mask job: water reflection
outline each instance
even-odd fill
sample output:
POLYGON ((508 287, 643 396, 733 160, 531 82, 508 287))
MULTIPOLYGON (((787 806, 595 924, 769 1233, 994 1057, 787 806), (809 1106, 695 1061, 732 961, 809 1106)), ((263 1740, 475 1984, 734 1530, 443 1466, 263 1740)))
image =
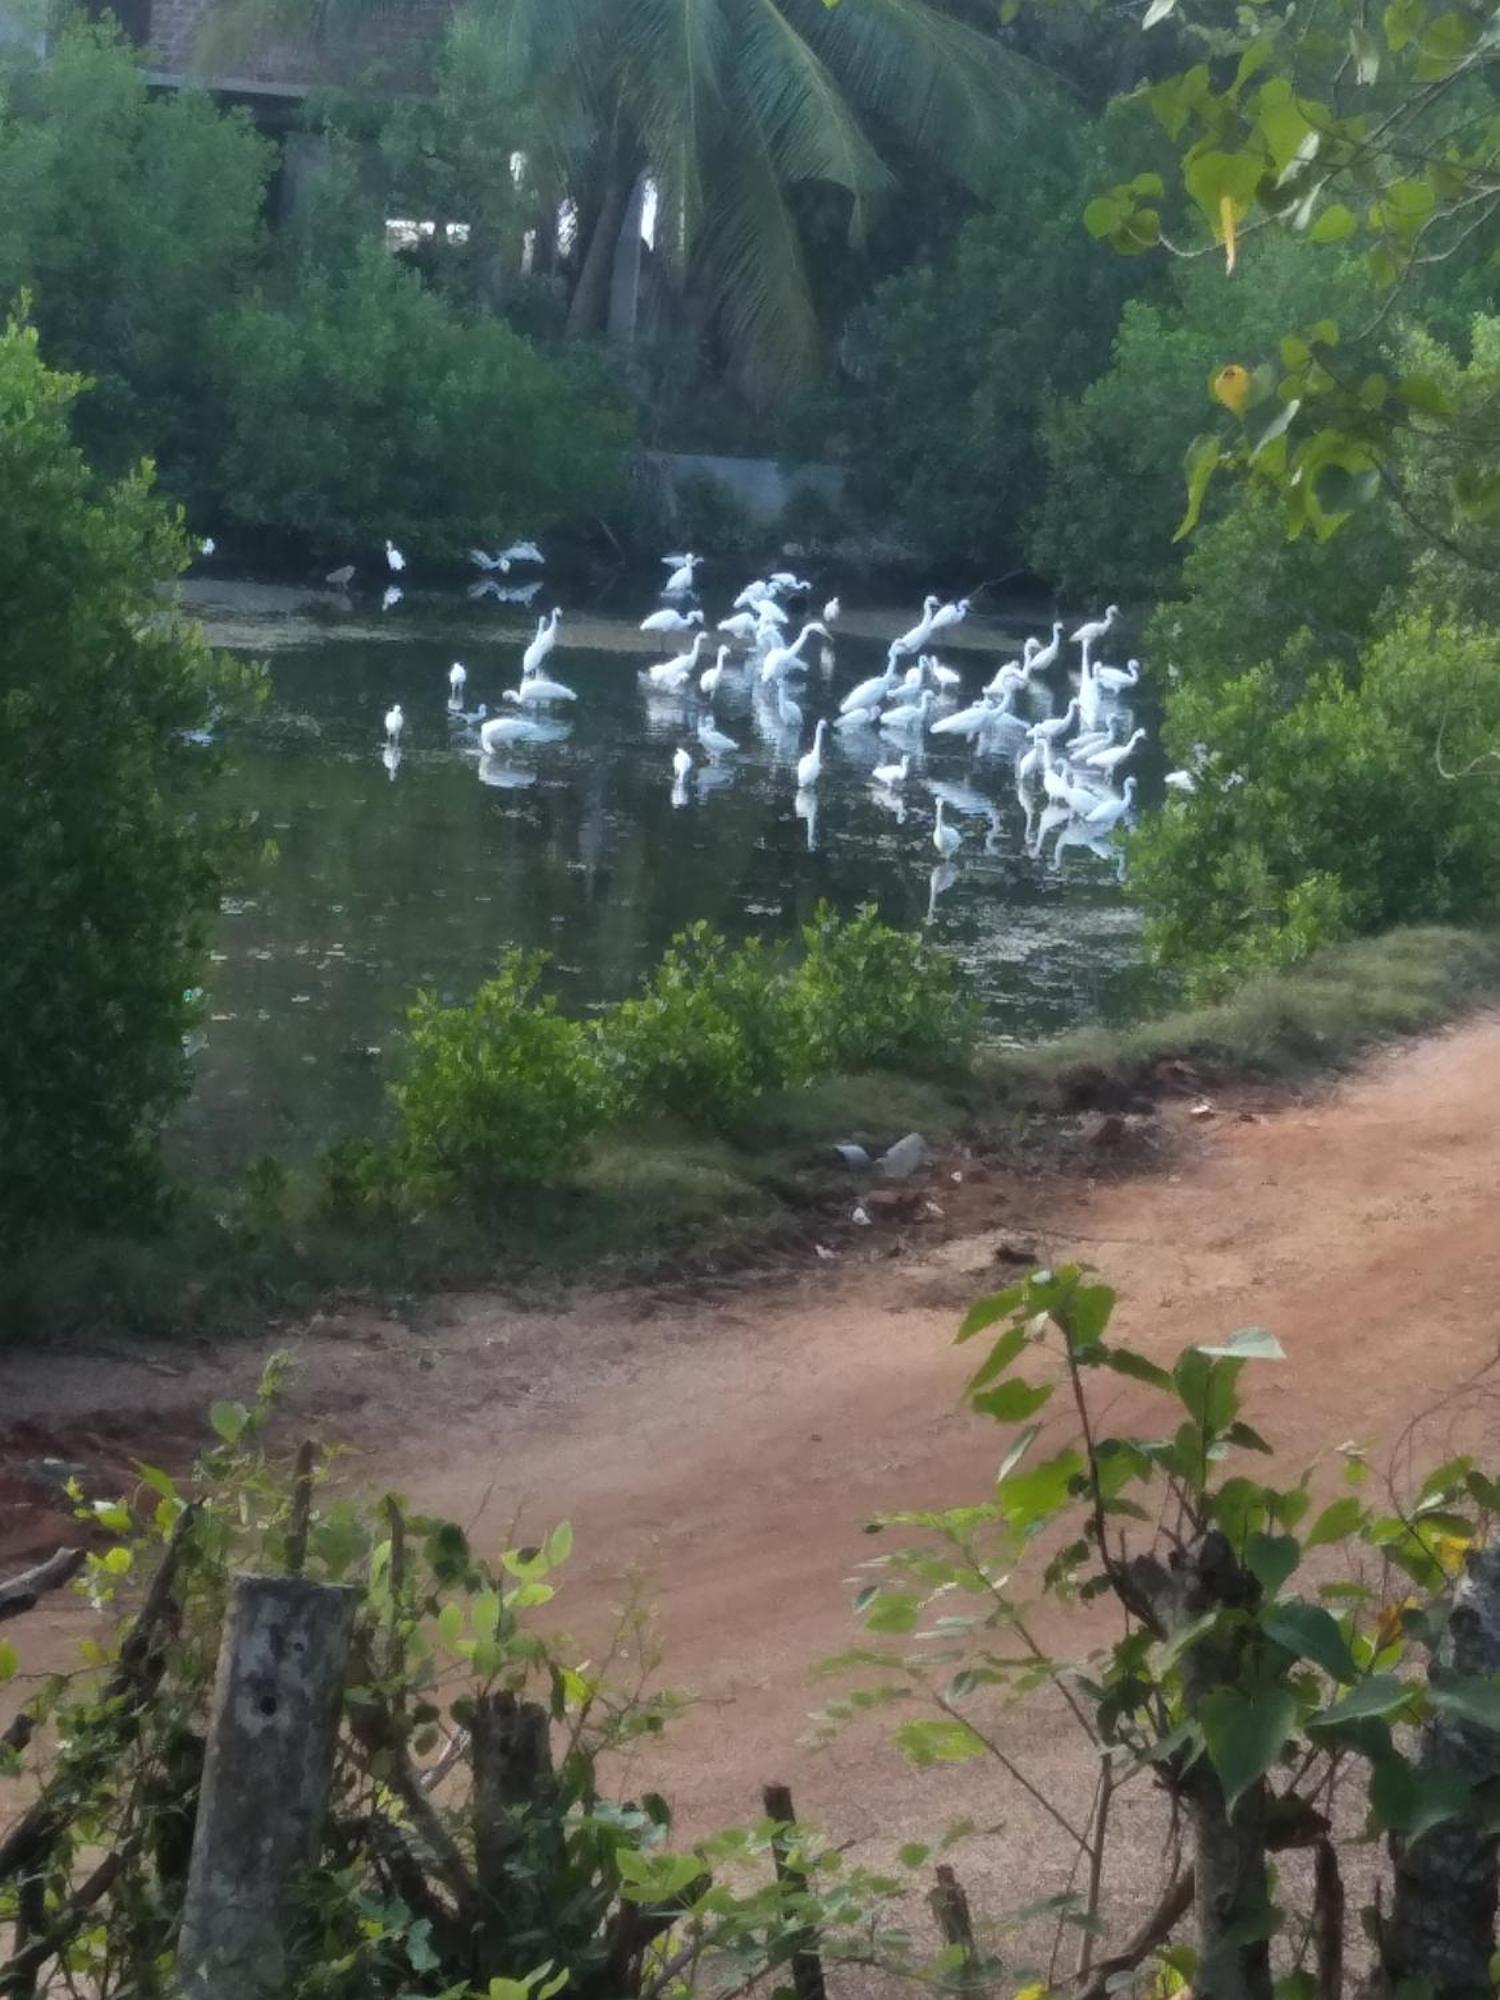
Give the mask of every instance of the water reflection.
MULTIPOLYGON (((798 792, 795 767, 818 717, 835 715, 842 695, 885 664, 885 640, 839 630, 800 673, 767 683, 731 662, 709 700, 693 678, 678 694, 644 693, 637 674, 662 654, 623 617, 613 630, 566 619, 548 671, 578 693, 564 720, 502 701, 531 630, 503 639, 420 629, 421 605, 380 639, 337 638, 272 654, 273 699, 262 721, 232 744, 237 801, 275 830, 278 856, 226 898, 185 1134, 197 1157, 214 1170, 266 1148, 292 1153, 378 1118, 405 1007, 419 987, 463 999, 512 943, 551 953, 551 982, 568 1011, 583 1014, 629 991, 679 927, 705 917, 733 935, 789 936, 823 897, 843 910, 874 900, 891 923, 929 928, 973 972, 993 1023, 1012 1035, 1060 1027, 1113 1005, 1138 957, 1136 920, 1119 901, 1114 846, 1071 840, 1055 853, 1046 833, 1067 819, 1014 780, 1019 727, 998 742, 875 730, 854 721, 828 731, 817 786, 798 792), (933 867, 932 831, 937 797, 966 835, 954 862, 933 867), (449 670, 457 650, 467 668, 463 709, 450 709, 449 670), (404 710, 402 738, 374 756, 392 702, 404 710), (910 759, 903 791, 874 783, 873 771, 910 759), (739 747, 710 755, 703 724, 739 747), (784 718, 791 703, 804 711, 800 730, 784 718)), ((963 678, 946 700, 962 707, 1019 644, 1013 631, 983 647, 951 645, 943 657, 963 678)), ((1030 689, 1017 702, 1021 722, 1063 703, 1061 677, 1052 696, 1030 689)))

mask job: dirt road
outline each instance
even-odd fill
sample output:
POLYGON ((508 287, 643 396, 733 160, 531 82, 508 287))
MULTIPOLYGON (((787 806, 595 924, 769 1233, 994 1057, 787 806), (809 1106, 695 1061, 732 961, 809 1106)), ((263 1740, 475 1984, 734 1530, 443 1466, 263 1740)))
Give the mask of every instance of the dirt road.
MULTIPOLYGON (((961 1811, 1012 1823, 1001 1904, 1056 1885, 1057 1846, 988 1770, 937 1780, 907 1771, 871 1732, 816 1756, 800 1744, 820 1691, 807 1683, 808 1665, 851 1641, 848 1580, 875 1549, 860 1525, 877 1508, 955 1501, 982 1493, 1002 1448, 999 1433, 957 1408, 964 1359, 950 1344, 960 1306, 996 1282, 995 1232, 1096 1263, 1121 1292, 1119 1331, 1157 1356, 1253 1320, 1278 1332, 1289 1360, 1258 1375, 1261 1419, 1295 1469, 1348 1436, 1380 1445, 1495 1358, 1500 1321, 1500 1019, 1486 1018, 1383 1057, 1333 1092, 1254 1119, 1179 1120, 1174 1165, 1149 1177, 994 1185, 992 1229, 897 1259, 869 1233, 836 1263, 818 1263, 799 1279, 712 1300, 590 1298, 557 1313, 521 1315, 480 1297, 448 1300, 417 1313, 409 1327, 356 1319, 324 1321, 290 1339, 302 1366, 296 1421, 354 1441, 365 1453, 361 1475, 498 1537, 513 1523, 572 1517, 579 1551, 564 1607, 575 1630, 600 1631, 624 1571, 638 1569, 658 1606, 671 1679, 702 1697, 650 1777, 668 1786, 693 1826, 754 1814, 762 1778, 791 1777, 801 1807, 847 1836, 905 1837, 961 1811)), ((18 1357, 0 1363, 0 1428, 30 1449, 126 1454, 154 1429, 186 1437, 210 1397, 245 1392, 259 1357, 235 1349, 188 1354, 18 1357)), ((1010 1725, 1052 1798, 1082 1813, 1093 1774, 1043 1713, 1010 1725)), ((1482 1383, 1427 1423, 1422 1449, 1494 1431, 1482 1383)))

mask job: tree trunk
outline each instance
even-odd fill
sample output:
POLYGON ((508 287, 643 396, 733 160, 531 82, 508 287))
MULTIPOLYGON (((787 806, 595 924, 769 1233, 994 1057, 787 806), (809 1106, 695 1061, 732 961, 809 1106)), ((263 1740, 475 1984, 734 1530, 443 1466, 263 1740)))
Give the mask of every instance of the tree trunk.
MULTIPOLYGON (((1381 1938, 1382 1975, 1387 1993, 1414 1981, 1434 2000, 1490 2000, 1493 1990, 1489 1968, 1494 1949, 1497 1902, 1497 1835, 1466 1816, 1448 1822, 1410 1844, 1392 1837, 1395 1880, 1392 1911, 1381 1938)), ((1429 1676, 1436 1687, 1452 1676, 1492 1676, 1500 1672, 1500 1546, 1474 1554, 1453 1591, 1447 1631, 1433 1661, 1429 1676)), ((1476 1788, 1500 1778, 1500 1735, 1449 1714, 1439 1712, 1424 1732, 1419 1764, 1422 1778, 1454 1773, 1476 1788)))
POLYGON ((616 245, 637 178, 633 167, 625 162, 617 145, 608 168, 600 202, 567 315, 565 331, 568 339, 587 339, 604 333, 616 245))
POLYGON ((646 175, 642 173, 637 175, 614 245, 608 306, 607 336, 612 345, 628 347, 634 344, 637 324, 642 258, 641 226, 645 205, 646 175))
MULTIPOLYGON (((1262 1780, 1243 1792, 1231 1815, 1220 1782, 1207 1757, 1202 1756, 1172 1779, 1191 1822, 1198 1962, 1193 1981, 1194 2000, 1273 2000, 1270 1955, 1270 1904, 1266 1852, 1266 1788, 1262 1780)), ((1225 1537, 1214 1530, 1169 1569, 1151 1557, 1130 1564, 1129 1582, 1162 1631, 1169 1634, 1216 1608, 1251 1608, 1258 1600, 1258 1584, 1239 1566, 1225 1537)), ((1215 1688, 1237 1686, 1241 1677, 1241 1640, 1210 1636, 1189 1648, 1183 1659, 1186 1705, 1191 1714, 1215 1688)))

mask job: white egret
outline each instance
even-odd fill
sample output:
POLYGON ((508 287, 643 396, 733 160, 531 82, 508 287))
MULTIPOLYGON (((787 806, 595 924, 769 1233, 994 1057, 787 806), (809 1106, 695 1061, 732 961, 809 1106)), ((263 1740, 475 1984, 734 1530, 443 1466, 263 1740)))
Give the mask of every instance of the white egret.
POLYGON ((717 622, 717 629, 728 634, 733 638, 744 640, 750 639, 758 629, 759 621, 755 613, 745 609, 717 622))
POLYGON ((797 638, 791 645, 773 647, 762 662, 761 675, 763 680, 777 679, 796 668, 805 668, 802 652, 810 636, 815 632, 826 638, 829 634, 819 621, 808 621, 797 638))
POLYGON ((554 608, 549 618, 539 620, 536 636, 526 649, 522 659, 523 674, 528 675, 536 673, 556 645, 561 614, 560 609, 554 608))
POLYGON ((1029 640, 1027 645, 1033 648, 1030 663, 1034 671, 1045 672, 1055 664, 1059 656, 1064 628, 1062 621, 1054 621, 1051 639, 1045 647, 1034 640, 1029 640))
POLYGON ((1117 694, 1136 687, 1140 679, 1141 667, 1138 659, 1131 658, 1123 669, 1102 664, 1094 667, 1093 671, 1096 682, 1106 693, 1117 694))
POLYGON ((1054 742, 1067 733, 1078 717, 1078 702, 1076 698, 1071 699, 1066 709, 1062 714, 1048 718, 1034 725, 1033 734, 1054 742))
POLYGON ((827 719, 820 719, 817 724, 812 747, 799 760, 797 767, 798 786, 800 790, 807 790, 817 785, 823 771, 823 744, 829 725, 827 719))
POLYGON ((974 738, 1009 712, 1004 700, 986 694, 978 703, 941 718, 932 724, 932 734, 937 735, 951 735, 974 738))
POLYGON ((920 731, 925 724, 934 699, 933 691, 925 688, 914 702, 900 704, 887 710, 880 716, 879 725, 882 730, 900 734, 913 729, 920 731))
POLYGON ((718 650, 715 664, 703 670, 699 679, 700 690, 711 697, 716 694, 722 681, 731 649, 727 646, 721 646, 718 650))
POLYGON ((884 672, 859 683, 845 696, 840 705, 841 714, 847 715, 856 710, 877 707, 892 690, 898 680, 898 669, 893 656, 889 658, 884 672))
POLYGON ((385 553, 388 566, 392 573, 399 573, 405 570, 406 564, 406 558, 393 541, 387 538, 385 542, 385 553))
POLYGON ((673 568, 663 589, 663 595, 671 596, 686 595, 694 589, 694 571, 703 559, 689 552, 679 565, 673 568))
POLYGON ((1118 605, 1110 604, 1102 618, 1086 622, 1071 634, 1071 643, 1081 646, 1086 650, 1106 636, 1120 616, 1118 605))
POLYGON ((785 595, 809 595, 812 585, 806 579, 798 579, 792 572, 773 572, 767 580, 771 589, 785 595))
POLYGON ((575 690, 538 671, 523 678, 519 688, 506 690, 503 698, 510 702, 524 705, 549 702, 576 701, 577 697, 575 690))
POLYGON ((742 589, 732 603, 735 610, 747 609, 754 610, 771 596, 769 584, 763 579, 756 579, 742 589))
POLYGON ((875 782, 889 790, 899 789, 905 782, 909 773, 910 757, 904 754, 899 761, 877 765, 872 771, 871 775, 875 782))
POLYGON ((934 655, 924 655, 921 662, 927 674, 938 689, 948 691, 960 686, 962 682, 961 672, 942 663, 934 655))
POLYGON ((1122 795, 1109 797, 1098 800, 1092 809, 1082 814, 1084 824, 1098 835, 1112 830, 1130 809, 1134 798, 1136 781, 1133 776, 1126 778, 1122 795))
POLYGON ((734 752, 739 748, 738 742, 716 728, 711 717, 705 717, 699 724, 698 734, 700 742, 712 760, 734 752))
POLYGON ((681 633, 689 631, 696 625, 704 624, 704 612, 700 609, 694 609, 685 615, 675 609, 668 608, 655 612, 642 621, 639 628, 643 632, 681 633))
POLYGON ((836 594, 826 602, 822 614, 823 622, 830 626, 837 623, 841 615, 841 600, 836 594))
POLYGON ((779 721, 784 728, 799 737, 803 720, 803 712, 801 707, 787 692, 784 682, 777 682, 777 712, 779 721))
POLYGON ((659 663, 647 669, 645 676, 654 685, 675 691, 685 686, 689 678, 697 671, 703 650, 708 641, 708 633, 700 630, 695 636, 690 652, 659 663))
POLYGON ((672 762, 672 767, 675 781, 680 784, 684 782, 693 769, 693 761, 689 752, 680 746, 675 749, 672 762))
POLYGON ((878 720, 878 706, 869 706, 850 710, 839 715, 833 720, 833 727, 842 734, 852 734, 856 731, 874 729, 878 720))
POLYGON ((1185 794, 1194 794, 1197 790, 1197 783, 1193 773, 1185 769, 1177 769, 1166 774, 1164 782, 1168 788, 1185 794))
POLYGON ((1140 743, 1146 740, 1147 732, 1141 728, 1137 728, 1127 742, 1098 750, 1090 754, 1086 760, 1090 767, 1111 775, 1130 758, 1140 743))
POLYGON ((936 595, 930 595, 924 600, 923 615, 919 623, 893 641, 892 653, 911 653, 919 651, 932 632, 934 615, 939 608, 941 600, 936 595))
POLYGON ((935 631, 950 628, 962 622, 967 617, 970 607, 970 601, 966 598, 941 605, 932 617, 930 630, 935 631))
POLYGON ((397 701, 386 713, 384 723, 387 739, 393 745, 399 745, 404 727, 405 718, 401 705, 397 701))
POLYGON ((945 800, 940 796, 936 803, 936 815, 932 838, 932 843, 942 862, 948 861, 962 843, 962 836, 957 829, 947 824, 945 817, 945 800))
POLYGON ((480 724, 479 740, 482 753, 492 753, 500 744, 532 741, 550 740, 553 733, 547 726, 521 715, 504 715, 491 718, 480 724))
POLYGON ((448 680, 451 700, 455 706, 460 702, 466 685, 467 673, 462 663, 456 661, 449 667, 448 680))
POLYGON ((199 552, 204 558, 212 557, 216 551, 216 543, 213 536, 204 536, 199 545, 199 552))

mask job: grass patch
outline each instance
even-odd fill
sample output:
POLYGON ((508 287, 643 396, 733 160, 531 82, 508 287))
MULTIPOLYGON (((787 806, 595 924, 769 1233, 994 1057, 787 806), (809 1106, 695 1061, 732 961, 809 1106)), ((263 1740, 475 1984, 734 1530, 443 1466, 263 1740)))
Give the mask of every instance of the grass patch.
POLYGON ((1056 1107, 1101 1080, 1132 1088, 1144 1083, 1158 1063, 1176 1058, 1247 1076, 1286 1080, 1346 1065, 1375 1042, 1440 1026, 1500 990, 1500 934, 1435 927, 1412 927, 1327 948, 1292 970, 1256 976, 1225 1001, 1171 1012, 1119 1028, 1088 1028, 1028 1048, 986 1050, 977 1063, 982 1086, 1003 1098, 1056 1107))
POLYGON ((1344 1066, 1374 1042, 1435 1027, 1500 992, 1500 935, 1423 927, 1327 949, 1292 972, 1259 976, 1222 1004, 1175 1011, 1119 1029, 1086 1029, 1026 1049, 982 1051, 967 1082, 950 1085, 885 1073, 824 1077, 800 1087, 766 1091, 718 1138, 670 1122, 597 1135, 561 1186, 507 1189, 483 1221, 455 1206, 412 1212, 329 1214, 314 1175, 285 1175, 271 1162, 248 1170, 237 1188, 187 1193, 159 1233, 39 1239, 0 1272, 0 1345, 106 1334, 219 1336, 262 1328, 269 1315, 298 1313, 340 1296, 395 1301, 451 1287, 492 1284, 547 1294, 573 1278, 621 1281, 742 1261, 804 1232, 807 1209, 849 1188, 830 1147, 849 1138, 875 1149, 914 1129, 938 1144, 976 1130, 1004 1136, 1007 1114, 1059 1113, 1147 1083, 1158 1063, 1181 1058, 1214 1073, 1287 1080, 1344 1066))

